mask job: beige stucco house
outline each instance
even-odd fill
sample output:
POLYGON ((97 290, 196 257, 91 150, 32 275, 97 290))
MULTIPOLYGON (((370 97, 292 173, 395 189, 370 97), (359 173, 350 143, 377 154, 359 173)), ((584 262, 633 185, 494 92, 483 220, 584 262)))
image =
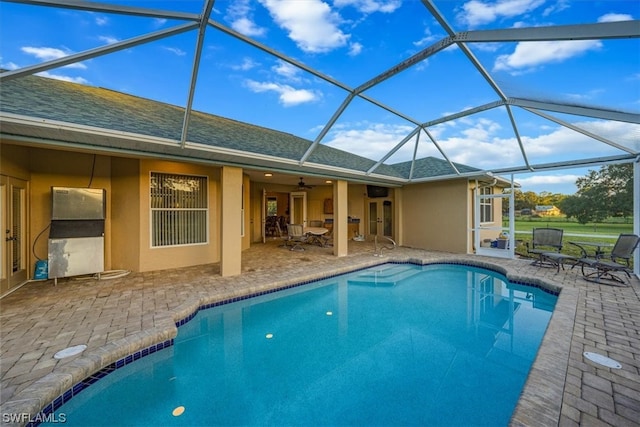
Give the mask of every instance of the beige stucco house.
MULTIPOLYGON (((34 276, 34 265, 49 256, 48 238, 52 219, 52 187, 105 189, 104 248, 104 270, 148 271, 220 262, 222 276, 241 274, 241 253, 252 244, 259 244, 265 238, 265 200, 269 199, 297 221, 321 220, 332 225, 335 257, 347 254, 347 241, 358 234, 370 239, 377 235, 390 237, 400 245, 458 253, 474 253, 474 212, 482 217, 482 223, 502 227, 502 198, 485 199, 474 209, 474 188, 481 188, 483 196, 498 193, 510 183, 484 175, 477 169, 435 158, 422 159, 413 164, 377 165, 372 174, 373 161, 321 145, 316 146, 305 164, 298 161, 312 143, 292 135, 193 111, 186 139, 180 135, 184 109, 113 91, 31 76, 3 82, 0 118, 0 214, 6 242, 2 250, 2 296, 34 276), (301 176, 315 185, 300 189, 294 185, 301 176)), ((490 238, 499 233, 495 230, 487 232, 490 238)))

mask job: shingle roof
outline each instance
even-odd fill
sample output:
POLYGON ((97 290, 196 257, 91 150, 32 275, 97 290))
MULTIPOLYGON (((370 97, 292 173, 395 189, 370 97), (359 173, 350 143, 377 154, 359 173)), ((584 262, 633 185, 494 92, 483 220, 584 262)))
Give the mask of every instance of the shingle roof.
MULTIPOLYGON (((179 143, 184 115, 184 108, 106 89, 34 76, 29 76, 3 82, 0 88, 0 111, 35 118, 148 136, 165 139, 179 143)), ((189 124, 187 142, 235 150, 253 154, 274 156, 293 161, 299 161, 311 145, 310 141, 290 134, 213 115, 192 111, 189 124)), ((368 171, 376 162, 372 160, 324 145, 319 144, 308 158, 308 162, 362 172, 368 171)), ((443 175, 454 175, 455 171, 447 161, 430 157, 417 160, 412 174, 413 179, 435 177, 443 175)), ((374 170, 376 174, 396 178, 409 178, 411 161, 392 165, 383 164, 374 170)), ((468 166, 455 164, 460 172, 472 172, 480 170, 468 166)))

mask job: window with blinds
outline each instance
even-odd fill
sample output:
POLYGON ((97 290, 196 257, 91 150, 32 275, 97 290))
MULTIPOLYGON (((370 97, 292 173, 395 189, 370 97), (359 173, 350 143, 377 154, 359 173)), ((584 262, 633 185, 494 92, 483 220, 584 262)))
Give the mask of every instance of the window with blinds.
POLYGON ((151 221, 151 247, 161 247, 200 244, 207 243, 208 229, 208 182, 207 177, 186 175, 181 175, 151 172, 150 181, 151 221))

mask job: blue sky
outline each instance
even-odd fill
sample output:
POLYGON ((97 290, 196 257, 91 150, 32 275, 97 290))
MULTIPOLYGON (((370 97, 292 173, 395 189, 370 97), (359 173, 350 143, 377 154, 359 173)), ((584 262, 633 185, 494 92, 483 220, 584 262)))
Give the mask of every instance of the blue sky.
MULTIPOLYGON (((211 19, 281 53, 352 89, 359 86, 448 35, 420 0, 220 0, 215 2, 211 19)), ((209 26, 206 33, 193 105, 194 109, 283 131, 314 141, 347 96, 345 90, 209 26)), ((636 113, 640 112, 640 43, 638 39, 554 42, 516 42, 468 44, 470 50, 508 96, 563 101, 636 113)), ((378 161, 416 127, 393 110, 423 123, 500 99, 458 47, 450 47, 372 87, 364 94, 390 108, 384 109, 360 98, 354 99, 320 142, 378 161)), ((6 69, 20 68, 179 25, 184 21, 5 3, 0 4, 0 65, 6 69)), ((186 104, 198 31, 192 31, 48 71, 41 75, 116 90, 181 106, 186 104)), ((640 2, 634 0, 612 1, 561 0, 433 1, 455 33, 460 31, 593 23, 640 19, 640 2)), ((525 162, 505 108, 497 108, 427 128, 439 146, 434 145, 427 134, 420 133, 417 156, 443 157, 438 147, 452 160, 480 168, 518 167, 525 162)), ((514 117, 530 165, 619 154, 623 152, 526 110, 513 108, 514 117)), ((636 125, 554 114, 558 119, 601 135, 623 146, 640 150, 640 128, 636 125)), ((573 194, 575 179, 586 174, 585 168, 515 176, 524 191, 573 194)), ((202 11, 202 0, 184 1, 118 1, 111 4, 196 13, 202 11)), ((412 159, 416 142, 412 139, 387 160, 387 164, 412 159)))

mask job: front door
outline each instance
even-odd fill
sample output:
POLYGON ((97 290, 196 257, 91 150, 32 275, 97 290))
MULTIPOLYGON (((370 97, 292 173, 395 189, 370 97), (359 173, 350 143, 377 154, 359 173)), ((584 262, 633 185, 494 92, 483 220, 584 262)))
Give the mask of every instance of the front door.
POLYGON ((371 199, 368 203, 367 219, 368 229, 368 235, 373 236, 383 236, 393 238, 393 205, 391 199, 371 199))
POLYGON ((0 295, 3 295, 18 285, 24 283, 27 279, 27 238, 26 212, 27 202, 27 182, 22 180, 5 176, 0 176, 0 226, 4 234, 0 248, 0 295))

